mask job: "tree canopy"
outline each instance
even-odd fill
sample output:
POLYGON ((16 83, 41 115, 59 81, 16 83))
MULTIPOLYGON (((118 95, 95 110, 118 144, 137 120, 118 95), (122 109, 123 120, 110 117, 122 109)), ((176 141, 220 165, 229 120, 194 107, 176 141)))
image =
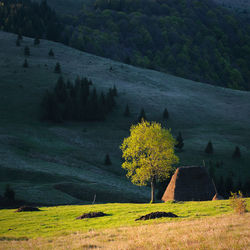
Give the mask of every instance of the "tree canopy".
POLYGON ((178 163, 179 159, 174 153, 174 147, 176 143, 170 131, 166 129, 162 128, 161 124, 154 122, 150 122, 142 120, 142 122, 136 125, 132 125, 130 131, 130 137, 125 138, 121 146, 121 149, 123 153, 124 162, 121 167, 127 170, 127 177, 131 179, 132 183, 141 186, 151 183, 151 202, 154 202, 154 189, 156 181, 161 181, 168 178, 173 168, 173 164, 178 163))

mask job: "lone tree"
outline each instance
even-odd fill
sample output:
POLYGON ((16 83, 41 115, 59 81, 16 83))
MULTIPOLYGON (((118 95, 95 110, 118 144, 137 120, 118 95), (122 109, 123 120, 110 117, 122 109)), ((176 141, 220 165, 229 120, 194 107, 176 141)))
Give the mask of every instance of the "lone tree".
POLYGON ((140 114, 138 118, 138 120, 139 124, 142 120, 148 120, 146 119, 146 115, 143 107, 140 112, 140 114))
POLYGON ((54 53, 52 49, 51 48, 48 54, 50 57, 54 57, 54 53))
POLYGON ((40 44, 40 40, 37 36, 36 38, 35 36, 34 43, 35 46, 40 44))
POLYGON ((130 131, 130 135, 127 139, 126 137, 120 147, 123 153, 124 162, 121 167, 128 171, 126 176, 131 179, 132 183, 140 186, 147 185, 149 182, 151 185, 151 203, 155 202, 155 187, 156 181, 161 181, 168 178, 170 174, 173 169, 173 164, 178 163, 179 159, 174 153, 174 146, 176 143, 169 130, 167 130, 161 127, 161 124, 154 122, 150 122, 142 120, 142 122, 136 125, 132 125, 130 131))
POLYGON ((61 67, 59 62, 57 62, 55 66, 54 71, 56 73, 61 73, 61 67))
POLYGON ((236 146, 232 156, 234 158, 241 158, 241 154, 240 149, 238 146, 236 146))
POLYGON ((169 114, 167 108, 165 108, 163 112, 163 119, 167 120, 169 118, 169 114))
POLYGON ((175 147, 180 150, 183 148, 184 144, 181 132, 180 131, 176 139, 177 145, 176 143, 175 147))
POLYGON ((210 154, 214 153, 213 152, 213 146, 211 141, 209 141, 205 149, 205 153, 210 154))
POLYGON ((28 63, 26 58, 23 64, 23 67, 26 68, 28 68, 28 63))
POLYGON ((109 154, 106 154, 104 164, 107 165, 112 165, 112 163, 110 159, 109 154))
POLYGON ((24 51, 24 55, 26 56, 30 56, 30 50, 28 46, 25 46, 24 51))
POLYGON ((129 117, 130 116, 130 112, 128 104, 127 104, 125 109, 124 114, 125 117, 129 117))
POLYGON ((19 47, 20 47, 20 40, 18 38, 16 41, 16 46, 19 47))
POLYGON ((9 184, 7 184, 5 188, 4 196, 6 199, 13 200, 15 199, 15 191, 11 188, 9 184))

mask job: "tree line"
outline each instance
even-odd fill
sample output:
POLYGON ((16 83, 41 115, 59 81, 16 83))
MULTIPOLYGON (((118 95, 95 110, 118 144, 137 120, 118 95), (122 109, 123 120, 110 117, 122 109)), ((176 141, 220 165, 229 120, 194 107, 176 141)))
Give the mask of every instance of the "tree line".
POLYGON ((107 93, 102 92, 98 94, 96 89, 93 85, 92 81, 86 78, 76 77, 74 84, 70 81, 65 82, 62 76, 60 76, 53 90, 49 91, 47 90, 42 100, 42 120, 46 120, 55 122, 72 121, 98 121, 105 120, 106 115, 112 111, 115 106, 115 98, 117 95, 117 90, 115 86, 109 89, 107 93))

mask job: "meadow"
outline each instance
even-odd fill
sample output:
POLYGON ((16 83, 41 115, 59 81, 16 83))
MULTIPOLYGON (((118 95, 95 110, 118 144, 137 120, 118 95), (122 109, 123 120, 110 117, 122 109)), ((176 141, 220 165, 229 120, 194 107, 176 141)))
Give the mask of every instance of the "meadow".
MULTIPOLYGON (((220 249, 246 249, 249 244, 249 212, 241 216, 234 214, 228 200, 221 201, 195 202, 172 202, 153 204, 107 204, 74 206, 41 207, 40 211, 15 213, 13 209, 5 210, 1 210, 0 217, 0 249, 78 249, 104 248, 109 249, 150 249, 154 248, 167 249, 182 249, 186 248, 207 249, 215 248, 220 249), (140 216, 157 211, 174 212, 179 218, 162 218, 145 221, 134 221, 140 216), (91 211, 102 211, 109 215, 104 217, 78 220, 75 219, 82 214, 91 211)), ((250 203, 250 199, 247 199, 248 208, 250 203)))

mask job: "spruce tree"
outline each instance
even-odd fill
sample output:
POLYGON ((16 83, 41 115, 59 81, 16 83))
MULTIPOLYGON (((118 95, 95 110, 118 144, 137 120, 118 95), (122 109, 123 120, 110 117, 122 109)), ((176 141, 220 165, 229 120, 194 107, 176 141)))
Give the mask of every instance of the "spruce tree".
POLYGON ((143 107, 141 110, 138 118, 138 122, 141 122, 142 120, 146 120, 146 115, 143 107))
POLYGON ((22 34, 20 33, 18 33, 17 39, 22 41, 23 39, 22 34))
POLYGON ((236 159, 237 158, 241 158, 241 154, 240 149, 238 146, 236 146, 234 151, 232 155, 232 157, 236 159))
POLYGON ((211 141, 209 141, 205 149, 205 153, 209 154, 213 154, 213 146, 211 141))
POLYGON ((50 57, 54 57, 54 53, 52 49, 51 48, 48 54, 50 57))
POLYGON ((26 56, 30 56, 30 50, 28 46, 25 46, 24 51, 24 55, 26 56))
POLYGON ((232 193, 234 189, 233 185, 233 182, 231 176, 228 176, 225 182, 225 188, 226 194, 229 198, 230 194, 231 191, 232 193))
POLYGON ((107 165, 112 165, 112 163, 110 159, 109 154, 106 154, 104 164, 107 165))
POLYGON ((112 92, 113 96, 117 97, 116 96, 118 95, 116 86, 114 85, 112 89, 112 92))
POLYGON ((165 108, 163 112, 163 119, 167 120, 169 118, 169 114, 167 108, 165 108))
POLYGON ((126 117, 130 117, 130 112, 128 104, 127 103, 124 113, 125 118, 126 117))
POLYGON ((225 196, 225 187, 224 180, 222 176, 220 176, 220 179, 218 183, 216 183, 218 193, 223 196, 225 196))
POLYGON ((18 38, 16 41, 16 46, 19 47, 20 45, 20 40, 18 38))
POLYGON ((26 68, 28 68, 28 63, 26 58, 23 64, 23 67, 26 68))
POLYGON ((40 44, 40 41, 38 37, 37 36, 34 40, 34 44, 35 46, 40 44))
POLYGON ((10 200, 14 200, 15 198, 15 191, 11 188, 9 184, 7 184, 5 188, 4 195, 5 198, 10 200))
POLYGON ((57 62, 54 69, 54 73, 58 73, 59 75, 61 72, 61 67, 59 62, 57 62))
POLYGON ((181 132, 180 131, 176 139, 177 144, 175 146, 176 148, 181 150, 183 148, 184 144, 181 132))

